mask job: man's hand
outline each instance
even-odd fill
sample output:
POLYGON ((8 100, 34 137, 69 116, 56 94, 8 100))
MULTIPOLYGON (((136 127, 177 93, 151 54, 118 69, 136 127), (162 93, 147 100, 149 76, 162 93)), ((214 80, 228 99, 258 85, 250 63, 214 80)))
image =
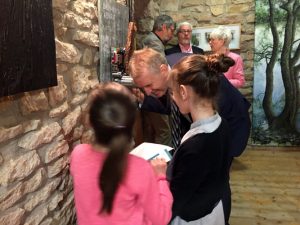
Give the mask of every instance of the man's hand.
POLYGON ((132 88, 131 90, 136 99, 139 103, 143 103, 144 99, 144 93, 138 88, 132 88))

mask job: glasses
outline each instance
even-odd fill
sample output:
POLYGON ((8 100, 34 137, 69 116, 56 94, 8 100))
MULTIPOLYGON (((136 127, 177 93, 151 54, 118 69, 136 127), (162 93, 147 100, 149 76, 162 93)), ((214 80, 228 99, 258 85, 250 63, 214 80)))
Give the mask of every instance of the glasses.
POLYGON ((188 33, 188 34, 192 33, 192 30, 180 30, 177 32, 182 33, 188 33))

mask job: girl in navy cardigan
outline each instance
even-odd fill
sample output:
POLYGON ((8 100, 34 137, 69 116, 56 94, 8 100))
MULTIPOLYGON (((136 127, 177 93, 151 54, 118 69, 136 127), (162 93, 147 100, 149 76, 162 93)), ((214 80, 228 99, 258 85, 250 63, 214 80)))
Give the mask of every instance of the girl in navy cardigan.
POLYGON ((223 55, 211 55, 207 56, 197 55, 192 55, 184 58, 177 63, 170 72, 170 87, 173 99, 178 106, 181 114, 190 114, 193 121, 190 129, 184 136, 179 147, 176 151, 168 168, 170 176, 170 186, 174 199, 172 211, 173 215, 171 225, 199 224, 212 225, 224 225, 225 221, 224 217, 222 199, 223 194, 229 182, 229 172, 228 168, 229 162, 230 139, 229 129, 226 121, 221 118, 217 111, 216 100, 218 93, 220 81, 220 74, 228 69, 235 62, 230 58, 223 55))

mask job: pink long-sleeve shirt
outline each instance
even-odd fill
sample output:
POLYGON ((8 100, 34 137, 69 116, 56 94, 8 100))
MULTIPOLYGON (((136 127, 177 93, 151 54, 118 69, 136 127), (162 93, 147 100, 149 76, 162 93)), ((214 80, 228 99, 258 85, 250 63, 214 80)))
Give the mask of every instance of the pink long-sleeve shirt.
POLYGON ((113 206, 113 212, 109 215, 99 214, 102 203, 101 196, 101 192, 98 185, 98 177, 105 159, 106 153, 93 150, 93 146, 86 144, 82 144, 75 147, 71 155, 71 161, 70 170, 73 178, 75 205, 78 225, 166 225, 169 221, 171 217, 171 210, 173 199, 169 189, 169 185, 165 177, 157 177, 154 172, 150 163, 141 158, 132 155, 128 155, 128 161, 126 175, 116 194, 113 206))
POLYGON ((240 88, 244 86, 245 82, 244 74, 244 70, 243 61, 240 55, 237 54, 232 52, 228 52, 226 55, 230 57, 235 61, 235 65, 229 68, 229 70, 225 73, 224 74, 227 79, 231 82, 231 84, 237 88, 240 88))

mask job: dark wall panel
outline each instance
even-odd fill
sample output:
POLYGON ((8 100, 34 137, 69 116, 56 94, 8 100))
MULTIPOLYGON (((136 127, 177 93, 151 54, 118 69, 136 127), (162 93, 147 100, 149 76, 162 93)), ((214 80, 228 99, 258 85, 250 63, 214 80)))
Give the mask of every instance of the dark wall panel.
POLYGON ((48 87, 57 85, 54 32, 52 16, 52 0, 0 0, 0 64, 0 97, 14 94, 48 87))

